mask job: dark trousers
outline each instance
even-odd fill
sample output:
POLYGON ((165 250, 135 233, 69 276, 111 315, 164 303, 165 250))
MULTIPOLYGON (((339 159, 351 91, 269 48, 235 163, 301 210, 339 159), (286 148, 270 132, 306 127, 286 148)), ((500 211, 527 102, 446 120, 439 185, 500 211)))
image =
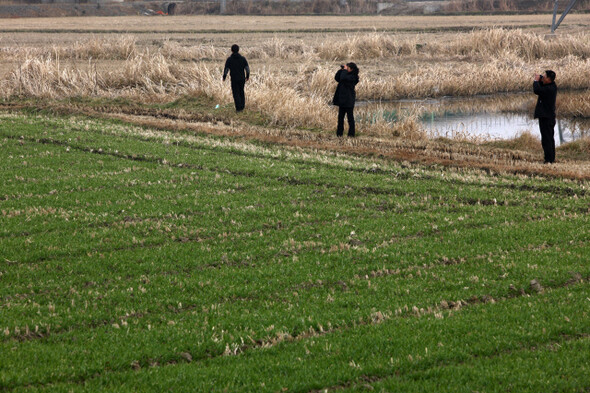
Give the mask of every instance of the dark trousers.
POLYGON ((544 152, 544 161, 547 163, 553 163, 555 160, 555 150, 554 131, 554 127, 557 121, 553 118, 547 118, 539 117, 539 125, 541 136, 541 141, 544 152))
POLYGON ((245 91, 244 93, 245 80, 232 80, 231 85, 232 93, 235 105, 236 111, 242 111, 245 106, 245 91))
POLYGON ((348 122, 349 129, 348 127, 348 136, 353 137, 355 136, 355 124, 354 115, 353 110, 354 112, 354 107, 347 108, 343 107, 339 107, 338 118, 337 132, 337 136, 342 136, 344 129, 344 118, 346 114, 348 122))

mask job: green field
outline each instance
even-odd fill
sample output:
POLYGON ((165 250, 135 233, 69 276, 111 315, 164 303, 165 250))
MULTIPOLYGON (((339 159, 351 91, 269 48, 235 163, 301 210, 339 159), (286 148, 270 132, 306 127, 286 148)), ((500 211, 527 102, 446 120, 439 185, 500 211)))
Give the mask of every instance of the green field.
POLYGON ((113 121, 23 113, 0 113, 0 337, 0 391, 233 392, 387 391, 392 392, 590 392, 590 209, 589 182, 556 178, 490 174, 479 170, 426 166, 319 151, 283 147, 246 140, 150 129, 113 121))

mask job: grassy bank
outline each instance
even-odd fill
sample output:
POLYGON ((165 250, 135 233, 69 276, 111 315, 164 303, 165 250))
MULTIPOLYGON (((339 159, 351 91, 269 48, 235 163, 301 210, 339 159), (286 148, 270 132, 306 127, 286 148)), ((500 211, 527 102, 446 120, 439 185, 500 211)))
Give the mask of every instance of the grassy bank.
POLYGON ((1 159, 0 226, 0 326, 3 332, 0 353, 0 386, 7 391, 45 390, 190 391, 300 391, 377 389, 419 391, 425 387, 487 391, 587 390, 587 364, 579 357, 589 350, 588 290, 590 242, 587 181, 518 175, 490 175, 483 171, 412 165, 299 147, 285 147, 228 136, 211 136, 181 128, 173 132, 115 121, 4 112, 0 124, 1 159))

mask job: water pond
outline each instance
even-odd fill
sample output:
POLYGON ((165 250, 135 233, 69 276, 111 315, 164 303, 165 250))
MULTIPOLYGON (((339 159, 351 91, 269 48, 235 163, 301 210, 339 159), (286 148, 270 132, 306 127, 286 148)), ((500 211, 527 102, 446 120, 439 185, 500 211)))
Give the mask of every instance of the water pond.
MULTIPOLYGON (((372 122, 379 118, 392 121, 408 116, 417 116, 431 136, 480 140, 491 140, 512 139, 526 132, 540 138, 538 126, 538 120, 532 118, 537 96, 530 93, 468 97, 446 97, 435 99, 411 100, 404 100, 385 102, 362 102, 357 105, 361 121, 372 122)), ((555 130, 555 141, 557 146, 585 136, 590 136, 590 119, 569 118, 558 118, 555 130)))

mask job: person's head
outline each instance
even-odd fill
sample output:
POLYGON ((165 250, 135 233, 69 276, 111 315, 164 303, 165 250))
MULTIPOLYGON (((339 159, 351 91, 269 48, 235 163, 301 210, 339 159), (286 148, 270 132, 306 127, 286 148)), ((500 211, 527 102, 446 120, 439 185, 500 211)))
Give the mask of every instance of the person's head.
POLYGON ((551 83, 555 81, 556 75, 554 71, 550 70, 546 70, 542 80, 542 82, 546 84, 551 83))
POLYGON ((238 53, 240 48, 239 47, 237 44, 233 44, 231 47, 231 52, 234 53, 238 53))
POLYGON ((346 64, 346 67, 345 67, 348 72, 358 75, 359 71, 359 69, 357 65, 353 62, 350 62, 346 64))

